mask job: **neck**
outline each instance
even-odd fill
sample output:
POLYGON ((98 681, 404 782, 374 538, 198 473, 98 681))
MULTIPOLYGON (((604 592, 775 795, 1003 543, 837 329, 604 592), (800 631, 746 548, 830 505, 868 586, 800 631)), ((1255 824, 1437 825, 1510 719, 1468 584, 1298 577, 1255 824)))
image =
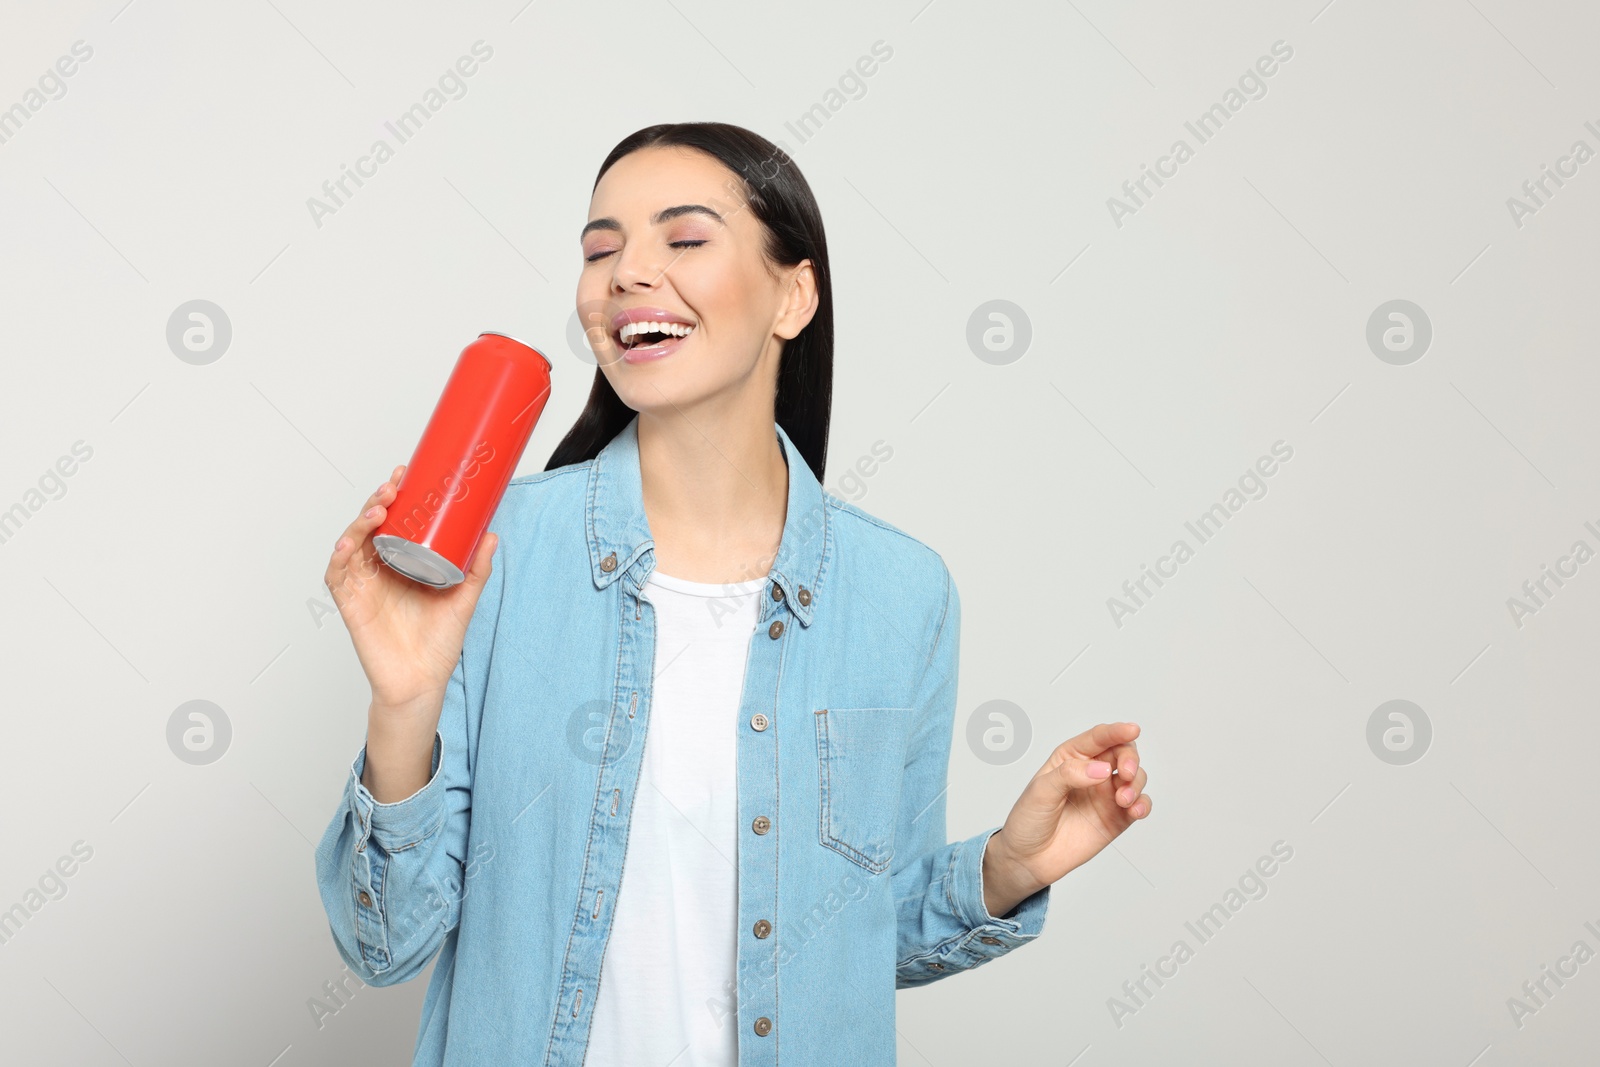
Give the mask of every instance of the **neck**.
POLYGON ((766 575, 779 548, 786 512, 789 473, 774 427, 774 413, 769 406, 746 413, 729 413, 725 417, 687 416, 677 411, 639 413, 638 436, 643 504, 656 548, 656 565, 663 573, 693 581, 736 582, 766 575))

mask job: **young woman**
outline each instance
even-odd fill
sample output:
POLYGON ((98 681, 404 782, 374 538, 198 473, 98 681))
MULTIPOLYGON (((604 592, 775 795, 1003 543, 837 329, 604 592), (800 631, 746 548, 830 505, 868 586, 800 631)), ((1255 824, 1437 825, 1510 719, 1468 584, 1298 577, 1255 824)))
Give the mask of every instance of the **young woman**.
POLYGON ((831 278, 819 208, 793 161, 765 139, 733 125, 690 123, 649 127, 623 140, 601 165, 584 228, 578 300, 599 365, 586 406, 542 472, 512 480, 464 583, 447 591, 420 586, 378 565, 370 540, 404 470, 398 466, 337 541, 326 575, 372 688, 366 739, 316 856, 320 890, 340 954, 368 985, 410 980, 437 956, 416 1041, 415 1065, 881 1065, 895 1062, 894 991, 973 968, 1038 936, 1053 884, 1151 811, 1131 723, 1103 723, 1056 747, 999 826, 947 843, 944 788, 956 705, 960 599, 942 557, 913 537, 822 490, 833 370, 831 278))

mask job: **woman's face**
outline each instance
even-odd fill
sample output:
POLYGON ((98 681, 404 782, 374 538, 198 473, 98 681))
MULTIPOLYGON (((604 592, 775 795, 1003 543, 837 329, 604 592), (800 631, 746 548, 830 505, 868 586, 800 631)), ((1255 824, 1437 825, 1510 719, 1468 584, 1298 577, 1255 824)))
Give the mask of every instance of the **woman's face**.
POLYGON ((795 267, 775 268, 764 257, 765 228, 747 205, 742 180, 709 154, 680 147, 653 147, 633 152, 614 163, 596 187, 581 241, 584 260, 577 291, 578 312, 604 374, 623 402, 634 411, 674 411, 716 396, 739 401, 742 392, 770 401, 775 391, 778 360, 783 343, 806 326, 816 307, 815 282, 809 259, 795 267), (635 323, 665 324, 665 333, 635 323))

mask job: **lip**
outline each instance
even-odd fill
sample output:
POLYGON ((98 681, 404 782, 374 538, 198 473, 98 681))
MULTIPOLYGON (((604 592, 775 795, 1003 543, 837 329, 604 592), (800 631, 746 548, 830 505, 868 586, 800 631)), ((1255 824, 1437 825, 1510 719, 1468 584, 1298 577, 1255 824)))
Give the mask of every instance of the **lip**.
POLYGON ((626 325, 633 322, 657 322, 695 326, 699 325, 685 317, 658 307, 632 307, 619 312, 611 319, 611 339, 621 352, 623 361, 632 364, 655 361, 672 354, 688 337, 674 337, 654 345, 629 348, 622 347, 619 331, 626 325))
POLYGON ((623 326, 633 322, 647 321, 673 323, 692 326, 696 324, 680 315, 655 307, 636 307, 622 310, 612 317, 611 328, 614 333, 620 331, 623 326))
MULTIPOLYGON (((689 337, 673 337, 654 345, 621 349, 623 362, 631 364, 645 363, 661 359, 674 353, 689 337)), ((657 319, 647 321, 662 321, 657 319)))

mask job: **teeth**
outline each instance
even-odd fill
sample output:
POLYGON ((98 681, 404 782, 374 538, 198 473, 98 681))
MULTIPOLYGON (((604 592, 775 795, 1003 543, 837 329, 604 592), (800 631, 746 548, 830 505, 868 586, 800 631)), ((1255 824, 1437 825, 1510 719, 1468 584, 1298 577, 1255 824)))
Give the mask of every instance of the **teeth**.
POLYGON ((650 333, 659 333, 665 335, 683 337, 694 331, 695 327, 683 324, 654 322, 633 322, 625 325, 620 332, 620 339, 625 343, 638 336, 650 333))

